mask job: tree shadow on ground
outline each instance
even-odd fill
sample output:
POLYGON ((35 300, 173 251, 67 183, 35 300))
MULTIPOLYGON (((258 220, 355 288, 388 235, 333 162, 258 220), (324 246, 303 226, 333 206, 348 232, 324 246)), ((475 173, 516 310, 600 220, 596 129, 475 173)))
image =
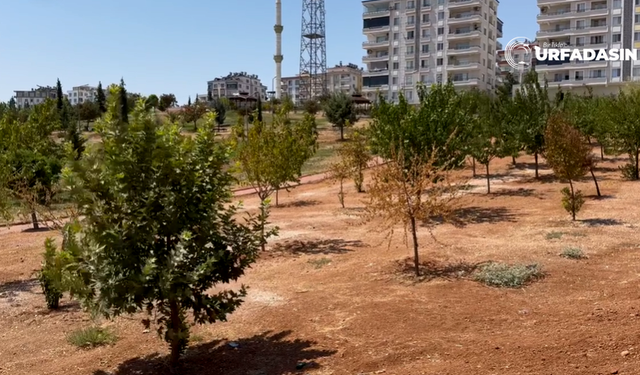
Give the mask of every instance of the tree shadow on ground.
POLYGON ((53 231, 54 230, 53 228, 45 227, 41 227, 37 229, 33 228, 29 228, 22 230, 22 233, 36 233, 53 231))
MULTIPOLYGON (((449 280, 469 278, 481 266, 488 262, 470 263, 463 261, 445 262, 430 260, 428 261, 423 261, 419 263, 420 277, 420 281, 429 281, 435 279, 444 279, 449 280)), ((402 274, 408 276, 415 277, 415 266, 413 258, 408 258, 397 261, 397 270, 402 274)))
POLYGON ((168 356, 161 356, 157 354, 131 359, 119 365, 115 372, 111 373, 100 370, 94 372, 93 375, 170 375, 178 374, 193 375, 278 375, 291 374, 320 367, 314 360, 333 355, 338 351, 317 348, 317 343, 309 340, 293 339, 286 339, 292 331, 283 331, 278 333, 267 332, 249 338, 237 340, 232 343, 220 340, 216 340, 190 348, 183 357, 179 366, 172 370, 168 363, 168 356))
POLYGON ((596 194, 586 195, 585 197, 590 199, 599 200, 613 199, 615 197, 612 195, 603 195, 599 196, 596 194))
POLYGON ((599 219, 597 218, 593 219, 584 219, 579 221, 589 226, 616 226, 621 225, 624 223, 622 221, 615 219, 599 219))
POLYGON ((315 206, 320 204, 320 202, 316 200, 298 200, 294 201, 285 203, 282 203, 276 206, 272 206, 272 208, 281 208, 302 207, 308 207, 315 206))
POLYGON ((503 222, 516 222, 516 216, 510 210, 505 207, 466 207, 455 210, 452 216, 451 221, 452 224, 459 227, 463 227, 470 224, 483 224, 487 223, 492 224, 503 222))
MULTIPOLYGON (((536 165, 534 162, 517 162, 515 166, 511 164, 510 164, 513 169, 527 170, 531 170, 535 171, 536 165)), ((538 165, 538 172, 549 169, 549 167, 547 163, 543 162, 539 162, 538 165)))
POLYGON ((537 195, 535 189, 521 188, 517 189, 501 189, 493 193, 494 196, 521 197, 531 197, 535 196, 542 200, 543 198, 537 195))
POLYGON ((38 280, 34 278, 30 279, 12 281, 0 284, 0 295, 4 293, 9 294, 21 292, 31 292, 34 287, 38 285, 38 280))
POLYGON ((523 178, 518 182, 523 183, 554 183, 559 181, 555 175, 553 174, 540 174, 538 178, 534 177, 536 176, 523 178))
POLYGON ((297 240, 285 241, 274 245, 271 251, 276 252, 292 254, 296 255, 303 254, 342 254, 353 251, 352 247, 366 247, 363 242, 358 240, 350 241, 339 239, 326 239, 324 240, 311 240, 305 241, 297 240))

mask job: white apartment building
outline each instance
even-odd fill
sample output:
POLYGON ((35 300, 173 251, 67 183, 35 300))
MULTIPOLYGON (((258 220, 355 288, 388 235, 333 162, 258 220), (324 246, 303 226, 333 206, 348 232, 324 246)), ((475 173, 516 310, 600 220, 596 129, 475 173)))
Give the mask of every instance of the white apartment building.
POLYGON ((72 90, 69 90, 66 95, 71 105, 75 105, 83 103, 88 101, 90 102, 95 100, 97 93, 97 88, 89 85, 83 85, 81 86, 73 87, 72 90))
MULTIPOLYGON (((539 27, 537 38, 539 44, 554 42, 566 45, 570 48, 607 49, 616 48, 629 49, 640 48, 640 0, 595 0, 591 1, 551 0, 538 0, 537 3, 541 13, 537 16, 539 27)), ((536 69, 540 78, 548 81, 550 95, 554 95, 558 88, 583 92, 586 86, 591 86, 595 95, 605 95, 618 92, 624 81, 640 79, 640 61, 593 61, 583 62, 567 61, 536 61, 536 69)))
POLYGON ((367 52, 363 60, 367 68, 363 75, 363 95, 373 101, 378 90, 389 100, 397 100, 399 92, 403 92, 406 99, 411 103, 418 103, 416 84, 423 81, 426 85, 451 79, 458 89, 471 89, 492 90, 496 85, 495 55, 497 48, 497 39, 502 37, 502 21, 497 18, 498 0, 364 0, 363 32, 367 39, 362 46, 367 52))
POLYGON ((57 92, 56 87, 52 87, 48 86, 44 87, 39 85, 38 88, 29 90, 18 90, 14 91, 15 95, 16 106, 19 108, 31 107, 35 105, 40 104, 46 101, 46 99, 57 99, 57 92))
MULTIPOLYGON (((341 91, 347 94, 351 95, 362 92, 362 69, 355 64, 350 63, 343 65, 341 61, 340 63, 331 68, 327 68, 327 89, 328 93, 333 93, 341 91)), ((300 92, 301 79, 298 74, 297 76, 285 77, 282 78, 282 94, 291 98, 296 105, 301 105, 300 92)))
POLYGON ((236 73, 229 73, 227 76, 215 78, 214 80, 207 82, 207 93, 211 93, 212 98, 229 97, 243 93, 247 93, 252 96, 257 98, 259 97, 264 100, 266 99, 267 87, 263 85, 257 75, 249 74, 245 72, 240 72, 236 73))

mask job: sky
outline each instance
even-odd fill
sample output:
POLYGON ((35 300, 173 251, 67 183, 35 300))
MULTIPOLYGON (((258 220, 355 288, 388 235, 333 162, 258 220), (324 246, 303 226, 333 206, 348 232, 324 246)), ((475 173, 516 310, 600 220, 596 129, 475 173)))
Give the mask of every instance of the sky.
MULTIPOLYGON (((190 96, 194 99, 197 94, 206 94, 206 82, 230 72, 245 72, 257 75, 271 91, 275 70, 273 56, 275 52, 275 0, 191 0, 187 1, 165 0, 0 0, 0 101, 8 101, 15 90, 28 90, 37 86, 54 85, 59 77, 65 91, 73 86, 117 83, 123 78, 129 91, 144 95, 170 93, 176 94, 179 104, 185 104, 190 96)), ((326 22, 327 65, 354 63, 362 67, 364 36, 362 32, 362 2, 355 0, 325 0, 326 22)), ((501 0, 497 16, 504 21, 502 44, 516 37, 535 38, 537 8, 535 0, 501 0)), ((282 0, 283 46, 282 76, 294 76, 299 70, 302 0, 282 0)))

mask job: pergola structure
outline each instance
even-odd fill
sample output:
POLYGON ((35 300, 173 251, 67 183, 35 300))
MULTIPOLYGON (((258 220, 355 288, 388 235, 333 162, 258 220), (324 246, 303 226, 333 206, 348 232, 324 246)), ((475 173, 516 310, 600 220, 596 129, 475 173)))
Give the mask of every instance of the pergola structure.
POLYGON ((244 118, 245 126, 245 131, 248 135, 248 123, 247 119, 249 113, 256 109, 257 105, 258 99, 249 95, 249 93, 245 92, 241 92, 237 94, 239 95, 234 95, 228 98, 229 101, 234 104, 235 108, 236 108, 240 111, 244 118))

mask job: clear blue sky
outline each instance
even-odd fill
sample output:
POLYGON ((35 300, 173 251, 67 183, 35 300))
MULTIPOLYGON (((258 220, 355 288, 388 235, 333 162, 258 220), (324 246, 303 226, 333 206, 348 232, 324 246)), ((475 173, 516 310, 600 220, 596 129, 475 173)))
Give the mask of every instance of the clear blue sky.
MULTIPOLYGON (((130 92, 138 92, 144 95, 174 93, 180 103, 185 103, 188 97, 206 93, 206 81, 233 71, 245 71, 259 76, 270 89, 275 72, 273 58, 275 43, 273 28, 275 21, 275 0, 193 0, 185 1, 163 0, 1 0, 0 8, 0 101, 8 101, 14 90, 27 90, 38 85, 53 85, 59 77, 65 91, 76 85, 118 82, 123 76, 130 92)), ((325 0, 327 29, 327 64, 332 66, 340 62, 362 64, 362 4, 355 0, 325 0)), ((499 16, 504 22, 503 44, 517 36, 535 37, 537 8, 535 0, 502 0, 498 10, 499 16)), ((299 69, 299 59, 302 0, 283 0, 283 76, 295 75, 299 69)))

